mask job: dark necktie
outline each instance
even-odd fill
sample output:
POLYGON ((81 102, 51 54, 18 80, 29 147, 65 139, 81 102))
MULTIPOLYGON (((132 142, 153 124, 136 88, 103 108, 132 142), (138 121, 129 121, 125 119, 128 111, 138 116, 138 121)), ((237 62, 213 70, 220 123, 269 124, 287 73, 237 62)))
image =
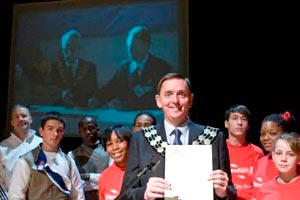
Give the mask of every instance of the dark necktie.
POLYGON ((173 133, 175 136, 175 138, 173 142, 173 145, 182 145, 182 143, 180 139, 181 134, 182 134, 180 130, 179 129, 175 129, 174 128, 173 133))

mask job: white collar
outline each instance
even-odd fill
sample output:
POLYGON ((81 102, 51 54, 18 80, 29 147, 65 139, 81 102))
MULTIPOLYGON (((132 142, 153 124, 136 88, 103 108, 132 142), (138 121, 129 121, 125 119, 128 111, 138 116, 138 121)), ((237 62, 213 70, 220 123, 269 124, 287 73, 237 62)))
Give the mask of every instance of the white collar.
POLYGON ((177 128, 181 131, 184 136, 186 136, 188 132, 188 119, 182 124, 180 126, 176 127, 171 124, 165 119, 164 120, 164 125, 167 137, 168 136, 169 136, 175 128, 177 128))

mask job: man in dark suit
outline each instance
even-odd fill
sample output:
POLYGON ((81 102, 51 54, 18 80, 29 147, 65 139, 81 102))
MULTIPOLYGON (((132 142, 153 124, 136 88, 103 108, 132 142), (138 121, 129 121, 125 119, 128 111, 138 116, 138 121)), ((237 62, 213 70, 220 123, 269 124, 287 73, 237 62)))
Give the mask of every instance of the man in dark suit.
POLYGON ((59 56, 51 65, 49 80, 49 85, 54 87, 51 88, 57 91, 59 96, 58 101, 54 103, 57 104, 73 107, 86 107, 89 105, 89 101, 93 100, 98 87, 96 65, 79 57, 81 43, 80 42, 81 34, 77 30, 71 29, 62 35, 61 40, 61 53, 59 56))
POLYGON ((156 93, 156 84, 163 75, 174 70, 171 65, 162 59, 154 55, 150 52, 151 40, 151 36, 149 30, 144 26, 139 25, 131 28, 128 33, 126 42, 128 57, 120 66, 115 74, 109 82, 101 88, 98 94, 101 95, 98 99, 100 104, 105 107, 109 107, 126 110, 135 109, 156 109, 154 97, 156 93))
MULTIPOLYGON (((215 200, 225 199, 236 200, 236 192, 232 185, 229 162, 228 152, 224 134, 216 128, 200 125, 193 122, 189 119, 189 112, 193 102, 193 96, 189 79, 177 73, 168 73, 159 81, 157 94, 155 97, 157 106, 164 112, 164 121, 154 126, 148 127, 137 133, 132 136, 129 152, 129 156, 125 174, 124 176, 121 195, 125 195, 121 199, 143 199, 148 200, 163 199, 165 190, 171 189, 171 185, 168 181, 164 179, 165 175, 165 145, 174 144, 175 138, 177 144, 194 145, 199 145, 212 144, 213 170, 207 177, 213 182, 214 196, 215 200), (132 181, 150 162, 161 160, 155 169, 147 171, 138 182, 132 185, 132 181), (182 133, 178 139, 173 133, 176 128, 182 133)), ((184 173, 184 169, 179 173, 184 173)), ((201 198, 201 193, 198 197, 201 198)), ((201 159, 200 157, 194 159, 201 159)))

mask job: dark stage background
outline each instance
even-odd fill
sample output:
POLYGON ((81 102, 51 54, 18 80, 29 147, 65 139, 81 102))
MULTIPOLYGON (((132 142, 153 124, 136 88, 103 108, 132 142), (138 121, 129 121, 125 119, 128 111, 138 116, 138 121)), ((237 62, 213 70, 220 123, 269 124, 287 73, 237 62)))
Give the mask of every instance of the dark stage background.
MULTIPOLYGON (((292 10, 294 5, 265 5, 243 4, 235 5, 211 3, 207 4, 191 1, 189 5, 189 74, 195 96, 194 106, 190 115, 194 122, 218 127, 225 131, 223 123, 225 109, 234 104, 245 104, 252 112, 251 130, 248 134, 249 140, 259 145, 258 139, 260 123, 265 116, 271 113, 283 112, 289 110, 293 113, 299 123, 300 119, 299 94, 299 76, 296 71, 299 66, 299 42, 298 21, 296 24, 296 15, 292 10)), ((1 92, 0 103, 1 113, 0 117, 1 139, 3 139, 6 120, 10 53, 12 11, 13 3, 35 2, 27 0, 14 0, 5 3, 1 2, 0 7, 2 15, 1 20, 1 52, 0 56, 1 76, 1 92)), ((62 145, 63 150, 68 151, 79 144, 80 138, 64 138, 62 145)))

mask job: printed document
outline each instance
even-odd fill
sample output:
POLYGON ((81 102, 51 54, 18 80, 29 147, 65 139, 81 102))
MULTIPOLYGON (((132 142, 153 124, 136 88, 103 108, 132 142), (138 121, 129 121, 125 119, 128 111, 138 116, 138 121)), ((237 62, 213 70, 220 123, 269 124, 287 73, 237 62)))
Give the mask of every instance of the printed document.
POLYGON ((202 199, 209 200, 213 200, 213 185, 212 181, 208 181, 209 176, 212 171, 212 149, 211 145, 166 145, 165 164, 165 179, 171 182, 172 190, 165 190, 165 200, 197 200, 202 199))

